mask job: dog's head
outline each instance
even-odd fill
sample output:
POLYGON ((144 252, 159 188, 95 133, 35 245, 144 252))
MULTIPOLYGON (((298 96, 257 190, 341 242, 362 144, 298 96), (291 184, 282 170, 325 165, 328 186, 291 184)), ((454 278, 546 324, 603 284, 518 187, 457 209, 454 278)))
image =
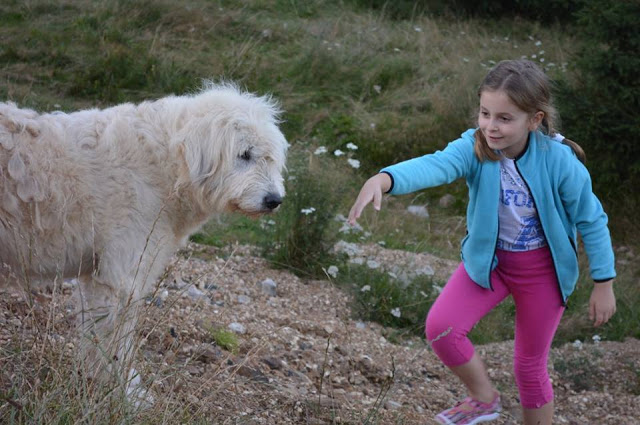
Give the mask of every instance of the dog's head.
POLYGON ((181 129, 181 150, 188 173, 191 187, 195 190, 197 200, 211 212, 236 211, 249 215, 258 215, 271 212, 280 205, 284 196, 284 187, 282 173, 284 169, 288 144, 278 127, 280 110, 276 102, 269 96, 260 97, 244 92, 230 84, 218 85, 208 83, 201 93, 188 99, 192 104, 186 106, 185 126, 181 129))

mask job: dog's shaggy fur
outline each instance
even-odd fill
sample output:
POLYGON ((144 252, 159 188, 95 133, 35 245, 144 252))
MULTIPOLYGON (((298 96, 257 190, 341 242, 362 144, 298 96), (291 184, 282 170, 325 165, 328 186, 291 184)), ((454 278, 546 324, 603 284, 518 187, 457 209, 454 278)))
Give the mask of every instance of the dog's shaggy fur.
POLYGON ((239 90, 233 85, 208 83, 198 94, 182 96, 172 96, 136 105, 125 104, 101 110, 95 109, 69 113, 40 114, 9 103, 0 103, 0 281, 8 281, 8 271, 31 283, 73 277, 79 278, 80 310, 79 317, 85 337, 91 335, 89 349, 94 358, 121 359, 129 354, 138 301, 150 290, 176 249, 216 212, 236 211, 252 216, 270 212, 281 203, 284 192, 282 173, 288 144, 278 128, 279 106, 269 97, 258 97, 239 90))

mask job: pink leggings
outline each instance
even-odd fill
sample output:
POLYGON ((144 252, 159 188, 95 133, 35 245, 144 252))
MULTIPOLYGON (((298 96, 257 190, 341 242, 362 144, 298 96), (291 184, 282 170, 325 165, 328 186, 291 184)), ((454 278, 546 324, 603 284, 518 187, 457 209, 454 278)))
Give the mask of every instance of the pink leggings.
POLYGON ((491 273, 492 290, 481 288, 470 279, 462 264, 456 270, 431 308, 426 320, 426 336, 436 354, 449 367, 459 366, 468 362, 474 354, 474 349, 467 335, 476 323, 511 293, 516 309, 514 364, 515 379, 518 386, 521 402, 524 408, 538 408, 553 400, 553 391, 547 371, 548 354, 552 340, 564 311, 556 275, 548 246, 533 251, 521 252, 497 251, 498 265, 491 273))

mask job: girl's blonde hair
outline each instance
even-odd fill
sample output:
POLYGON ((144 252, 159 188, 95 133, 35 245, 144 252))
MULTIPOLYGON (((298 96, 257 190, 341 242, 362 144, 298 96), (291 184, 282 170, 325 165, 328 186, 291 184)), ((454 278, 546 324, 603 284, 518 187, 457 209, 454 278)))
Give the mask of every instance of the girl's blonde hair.
MULTIPOLYGON (((542 132, 552 136, 556 133, 554 126, 557 118, 556 108, 552 105, 550 82, 547 76, 534 62, 527 60, 506 60, 500 62, 490 70, 478 89, 478 96, 487 91, 503 91, 509 98, 513 104, 526 113, 534 114, 540 110, 544 114, 541 125, 542 132)), ((477 130, 475 134, 475 143, 474 148, 476 155, 480 161, 487 160, 499 160, 499 155, 489 147, 485 138, 481 131, 477 130)), ((580 160, 585 163, 586 158, 583 150, 577 143, 565 138, 562 142, 569 145, 580 160)))

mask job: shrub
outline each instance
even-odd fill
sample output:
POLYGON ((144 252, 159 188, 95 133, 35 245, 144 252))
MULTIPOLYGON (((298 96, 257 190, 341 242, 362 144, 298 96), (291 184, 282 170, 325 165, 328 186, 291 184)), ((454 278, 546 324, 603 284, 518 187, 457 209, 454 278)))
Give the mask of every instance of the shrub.
POLYGON ((271 237, 264 240, 262 244, 264 255, 277 266, 287 268, 299 275, 315 277, 325 277, 323 267, 330 262, 331 250, 337 238, 337 232, 331 230, 331 226, 340 206, 340 201, 346 198, 351 199, 352 195, 346 195, 352 185, 351 174, 343 163, 330 157, 329 153, 319 156, 305 149, 293 152, 288 161, 289 173, 286 185, 286 197, 277 214, 273 216, 274 224, 270 227, 271 237))
POLYGON ((640 129, 640 75, 637 71, 640 66, 640 58, 637 53, 640 45, 640 34, 636 28, 640 11, 640 2, 620 2, 613 0, 586 0, 579 14, 578 36, 582 44, 574 58, 573 65, 576 77, 574 81, 565 81, 559 84, 559 104, 566 130, 565 134, 582 145, 587 155, 587 164, 592 172, 596 192, 608 203, 621 213, 626 209, 637 205, 638 199, 636 188, 640 182, 640 145, 635 140, 640 129))
POLYGON ((366 7, 381 11, 393 19, 413 19, 418 16, 427 13, 439 15, 451 15, 465 18, 472 17, 478 17, 495 19, 501 17, 513 17, 518 16, 529 19, 534 19, 553 22, 557 20, 562 21, 570 20, 579 6, 580 0, 480 0, 456 0, 445 2, 434 0, 421 0, 417 1, 403 0, 390 1, 386 0, 351 0, 361 7, 366 7))
POLYGON ((222 348, 234 354, 237 354, 239 343, 237 336, 233 332, 222 329, 217 329, 211 328, 209 331, 212 338, 217 345, 222 348))
POLYGON ((349 288, 353 295, 353 315, 362 320, 378 322, 384 326, 388 326, 404 330, 415 335, 424 335, 424 322, 427 313, 438 293, 434 289, 435 285, 431 277, 421 276, 416 278, 406 285, 386 273, 368 267, 364 265, 349 264, 342 267, 337 277, 339 283, 349 288))

